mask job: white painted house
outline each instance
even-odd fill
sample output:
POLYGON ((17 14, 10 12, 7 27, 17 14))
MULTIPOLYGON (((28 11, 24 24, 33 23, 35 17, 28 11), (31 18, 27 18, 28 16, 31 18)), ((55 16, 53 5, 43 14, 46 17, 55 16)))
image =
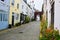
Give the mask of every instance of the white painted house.
POLYGON ((59 30, 59 34, 60 32, 60 18, 59 20, 60 16, 60 0, 47 0, 47 10, 46 10, 48 14, 48 28, 52 23, 54 25, 54 29, 57 30, 59 30))
POLYGON ((10 0, 0 0, 0 30, 4 29, 8 27, 8 22, 9 10, 9 6, 10 0))
POLYGON ((27 0, 21 0, 21 12, 22 10, 21 16, 21 20, 20 20, 22 24, 24 21, 26 16, 29 16, 31 19, 32 14, 31 16, 32 12, 31 9, 27 3, 27 0))
POLYGON ((31 18, 34 19, 34 18, 35 6, 34 0, 29 0, 31 1, 27 0, 27 4, 29 4, 31 8, 32 13, 31 14, 31 18))
POLYGON ((48 27, 47 25, 48 29, 53 23, 54 26, 54 2, 55 4, 54 0, 45 0, 43 3, 44 7, 43 9, 44 11, 45 16, 46 15, 48 23, 48 27))

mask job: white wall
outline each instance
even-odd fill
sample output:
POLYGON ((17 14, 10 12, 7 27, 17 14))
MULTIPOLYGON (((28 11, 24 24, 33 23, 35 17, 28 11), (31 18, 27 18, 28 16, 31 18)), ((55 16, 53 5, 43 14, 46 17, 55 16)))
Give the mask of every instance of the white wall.
POLYGON ((0 20, 0 30, 7 28, 8 28, 8 22, 9 10, 9 6, 10 0, 4 0, 4 2, 0 0, 0 18, 3 18, 1 19, 0 20), (1 15, 2 13, 2 17, 1 15))
POLYGON ((27 12, 26 8, 27 10, 27 4, 22 0, 22 4, 20 5, 23 5, 23 9, 22 10, 23 14, 27 15, 26 11, 27 12))
POLYGON ((23 9, 22 10, 23 14, 28 15, 30 18, 33 14, 32 13, 32 9, 30 9, 30 7, 22 0, 22 4, 20 5, 23 5, 23 9), (26 14, 26 12, 27 12, 27 13, 26 14))
POLYGON ((49 0, 47 0, 47 7, 48 19, 48 28, 51 24, 51 13, 50 8, 51 10, 51 4, 50 6, 49 0))
POLYGON ((55 4, 54 7, 55 5, 55 9, 54 20, 54 29, 56 29, 60 30, 60 0, 55 0, 55 4))
POLYGON ((35 1, 37 0, 27 0, 27 2, 30 6, 32 8, 31 11, 31 15, 30 13, 31 17, 32 18, 34 19, 34 14, 35 10, 34 9, 36 5, 35 6, 35 1), (31 2, 34 1, 34 3, 31 2))
POLYGON ((0 10, 8 11, 9 10, 9 6, 10 0, 6 1, 8 0, 6 0, 3 2, 0 0, 0 10))

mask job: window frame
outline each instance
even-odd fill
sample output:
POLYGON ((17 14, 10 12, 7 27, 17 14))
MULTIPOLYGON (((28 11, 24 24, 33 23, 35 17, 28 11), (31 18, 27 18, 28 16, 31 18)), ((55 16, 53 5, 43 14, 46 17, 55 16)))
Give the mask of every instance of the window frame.
POLYGON ((0 0, 3 1, 4 3, 4 0, 0 0))
POLYGON ((14 7, 14 0, 12 0, 12 3, 11 3, 14 7))
POLYGON ((2 21, 2 13, 0 13, 0 18, 1 16, 0 21, 2 21))
POLYGON ((19 9, 19 2, 17 5, 17 9, 19 9))
POLYGON ((2 17, 3 15, 2 19, 3 17, 3 21, 8 21, 8 14, 3 14, 2 17))

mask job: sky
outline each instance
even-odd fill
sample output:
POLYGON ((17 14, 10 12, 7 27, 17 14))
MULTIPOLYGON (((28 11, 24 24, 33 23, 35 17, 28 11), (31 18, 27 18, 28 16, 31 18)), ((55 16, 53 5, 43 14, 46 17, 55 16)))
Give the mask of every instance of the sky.
MULTIPOLYGON (((34 0, 35 8, 40 11, 42 11, 42 8, 43 0, 34 0)), ((28 0, 28 2, 31 1, 33 0, 28 0)))
POLYGON ((35 2, 35 8, 40 11, 42 10, 42 8, 43 0, 34 0, 35 2))

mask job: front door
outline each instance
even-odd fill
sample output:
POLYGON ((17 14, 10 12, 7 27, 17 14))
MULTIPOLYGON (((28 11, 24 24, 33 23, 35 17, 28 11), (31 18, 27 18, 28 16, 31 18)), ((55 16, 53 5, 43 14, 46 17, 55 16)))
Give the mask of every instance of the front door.
POLYGON ((51 10, 51 26, 52 24, 54 29, 54 2, 51 7, 52 7, 51 10))
POLYGON ((0 30, 8 28, 8 14, 7 13, 3 11, 4 12, 0 12, 0 30))
POLYGON ((12 16, 12 26, 14 26, 14 16, 12 16))
POLYGON ((52 4, 51 13, 51 24, 54 24, 54 3, 52 4))

